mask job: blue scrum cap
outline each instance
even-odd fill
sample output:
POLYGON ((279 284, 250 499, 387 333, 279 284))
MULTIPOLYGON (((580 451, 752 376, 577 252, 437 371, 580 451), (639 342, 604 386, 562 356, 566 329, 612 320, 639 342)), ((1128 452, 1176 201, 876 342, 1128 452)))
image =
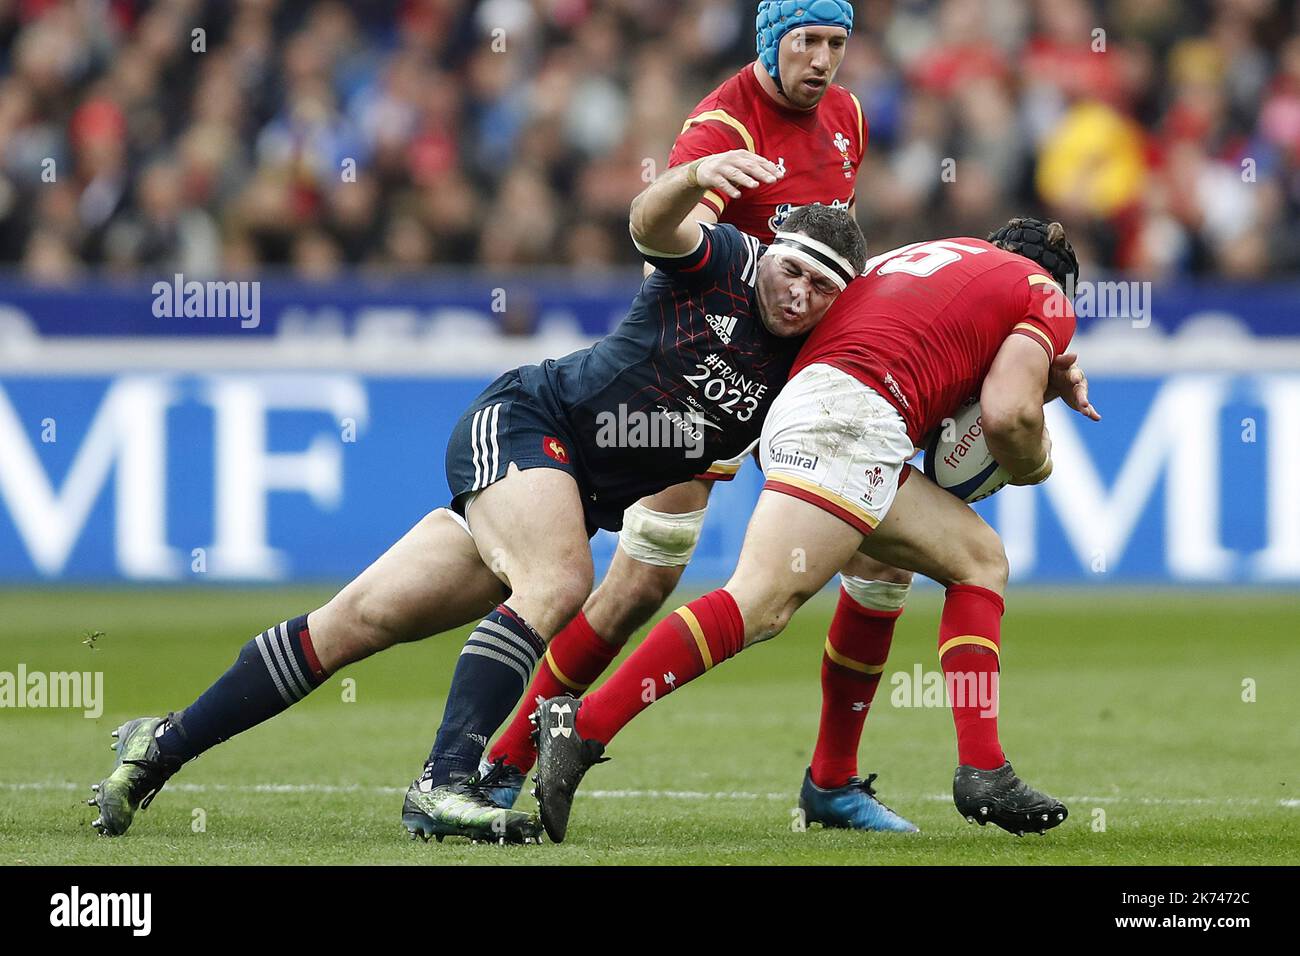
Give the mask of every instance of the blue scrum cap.
POLYGON ((756 46, 759 61, 776 83, 778 89, 784 92, 779 74, 779 45, 785 34, 794 29, 810 26, 841 26, 851 35, 854 12, 851 3, 846 0, 759 0, 756 21, 756 46))

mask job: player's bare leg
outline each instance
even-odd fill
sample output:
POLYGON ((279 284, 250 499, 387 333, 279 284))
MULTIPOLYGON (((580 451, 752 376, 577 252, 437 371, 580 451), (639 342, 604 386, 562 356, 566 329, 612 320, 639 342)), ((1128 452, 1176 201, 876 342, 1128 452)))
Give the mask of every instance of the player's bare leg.
POLYGON ((628 511, 612 563, 601 584, 587 599, 580 612, 554 637, 510 724, 489 751, 483 770, 496 766, 500 784, 492 789, 492 799, 502 806, 513 806, 537 755, 531 719, 537 700, 568 693, 578 697, 601 675, 632 634, 655 614, 674 590, 693 551, 713 482, 693 479, 641 500, 628 511))
POLYGON ((475 543, 459 520, 446 508, 429 513, 386 552, 326 604, 308 614, 307 623, 313 645, 324 670, 328 673, 399 643, 414 641, 458 627, 487 613, 506 593, 505 587, 481 559, 475 543))
MULTIPOLYGON (((599 690, 574 707, 572 716, 556 713, 557 701, 547 701, 538 719, 571 723, 569 766, 550 768, 546 751, 539 756, 539 768, 553 783, 543 796, 543 823, 563 834, 572 793, 586 768, 600 758, 608 741, 642 709, 745 647, 778 634, 798 607, 859 547, 877 560, 927 575, 949 587, 940 633, 941 662, 946 673, 977 686, 991 687, 988 675, 997 673, 997 654, 1002 598, 1008 574, 1005 554, 996 533, 970 508, 917 475, 902 484, 887 515, 869 537, 813 504, 766 490, 759 500, 735 574, 725 587, 683 607, 656 626, 638 649, 599 690)), ((1031 790, 1015 777, 996 742, 996 698, 971 705, 954 699, 961 765, 954 788, 956 803, 964 814, 974 800, 977 819, 989 820, 1015 832, 1047 829, 1064 819, 1065 807, 1031 790)))
POLYGON ((452 835, 506 842, 528 842, 539 834, 534 816, 495 805, 489 793, 499 782, 494 774, 479 771, 478 764, 488 737, 515 706, 551 636, 578 610, 591 587, 593 570, 578 483, 565 471, 543 467, 521 470, 511 463, 504 477, 477 493, 466 506, 467 519, 480 559, 511 591, 507 600, 488 613, 468 638, 456 665, 442 721, 423 771, 407 791, 401 819, 411 834, 426 837, 452 835))
POLYGON ((859 531, 833 515, 805 501, 772 491, 762 492, 749 524, 738 563, 725 588, 743 619, 743 648, 781 634, 794 612, 829 581, 857 551, 864 537, 859 531))
POLYGON ((601 758, 605 746, 618 730, 649 704, 751 645, 779 634, 795 610, 822 587, 856 553, 863 536, 856 528, 812 504, 767 490, 760 497, 749 525, 739 562, 727 586, 698 599, 661 621, 632 655, 599 690, 580 702, 551 699, 542 704, 538 717, 542 743, 538 766, 539 792, 543 822, 552 840, 563 840, 573 793, 586 770, 601 758))
POLYGON ((127 831, 137 810, 145 806, 179 766, 211 747, 284 711, 345 665, 400 642, 414 640, 472 621, 500 600, 502 585, 482 563, 466 530, 445 509, 430 513, 325 606, 267 629, 244 645, 234 665, 190 706, 167 717, 145 717, 126 722, 115 733, 118 758, 112 774, 97 786, 91 803, 101 810, 95 825, 105 835, 119 835, 127 831))
MULTIPOLYGON (((857 775, 857 754, 865 722, 888 655, 895 625, 908 594, 913 575, 856 551, 841 570, 842 586, 821 663, 822 711, 814 752, 801 789, 801 802, 808 822, 865 829, 915 830, 914 826, 893 815, 881 813, 872 788, 873 775, 864 780, 857 775)), ((561 636, 582 627, 618 648, 662 606, 677 584, 686 563, 664 566, 631 558, 623 547, 618 548, 606 577, 584 607, 583 613, 561 636)), ((535 760, 535 748, 530 733, 535 701, 567 692, 579 697, 609 662, 582 652, 578 642, 566 675, 580 674, 581 681, 548 680, 549 669, 544 663, 509 729, 491 753, 526 772, 535 760)), ((658 513, 677 515, 705 507, 712 482, 698 481, 675 487, 641 502, 658 513)), ((554 645, 550 654, 561 653, 554 645)))
POLYGON ((547 642, 578 611, 591 591, 594 571, 578 485, 566 472, 539 467, 521 471, 511 464, 506 477, 478 493, 467 510, 467 519, 482 562, 494 571, 511 592, 510 603, 547 642))

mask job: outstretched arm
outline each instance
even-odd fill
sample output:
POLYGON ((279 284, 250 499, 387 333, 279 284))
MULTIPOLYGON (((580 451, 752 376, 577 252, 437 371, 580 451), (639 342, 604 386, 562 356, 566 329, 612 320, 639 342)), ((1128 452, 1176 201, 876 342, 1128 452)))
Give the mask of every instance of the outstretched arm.
MULTIPOLYGON (((714 224, 718 222, 718 215, 711 206, 706 203, 700 202, 691 212, 689 219, 702 224, 714 224)), ((643 268, 643 277, 647 277, 655 271, 655 266, 646 261, 643 268)))
POLYGON ((734 150, 704 157, 668 170, 634 199, 631 208, 629 226, 632 237, 642 247, 671 256, 684 255, 694 250, 700 242, 700 227, 692 214, 706 192, 710 190, 720 192, 731 198, 739 197, 742 189, 751 189, 777 180, 784 173, 774 163, 747 150, 734 150))

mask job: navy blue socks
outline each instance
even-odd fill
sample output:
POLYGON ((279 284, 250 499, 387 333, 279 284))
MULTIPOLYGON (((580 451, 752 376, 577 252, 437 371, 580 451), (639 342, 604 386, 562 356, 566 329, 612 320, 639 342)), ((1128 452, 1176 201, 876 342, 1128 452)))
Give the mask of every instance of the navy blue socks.
POLYGON ((270 628, 247 643, 232 666, 191 705, 172 717, 158 736, 159 749, 166 755, 189 760, 215 745, 280 713, 307 695, 327 678, 311 644, 306 614, 270 628))
POLYGON ((470 635, 458 659, 441 725, 429 757, 429 772, 434 786, 450 783, 475 771, 490 736, 510 715, 529 686, 532 673, 545 649, 545 644, 535 630, 503 603, 487 616, 470 635))

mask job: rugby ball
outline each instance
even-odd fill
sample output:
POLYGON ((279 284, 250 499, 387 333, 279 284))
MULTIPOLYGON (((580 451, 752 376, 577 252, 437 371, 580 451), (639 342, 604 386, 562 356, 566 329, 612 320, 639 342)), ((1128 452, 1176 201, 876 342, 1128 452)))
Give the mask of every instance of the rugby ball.
POLYGON ((980 403, 976 401, 963 407, 941 423, 925 449, 924 470, 927 477, 945 490, 969 503, 976 502, 993 494, 1005 486, 1011 476, 990 454, 983 433, 980 403))

